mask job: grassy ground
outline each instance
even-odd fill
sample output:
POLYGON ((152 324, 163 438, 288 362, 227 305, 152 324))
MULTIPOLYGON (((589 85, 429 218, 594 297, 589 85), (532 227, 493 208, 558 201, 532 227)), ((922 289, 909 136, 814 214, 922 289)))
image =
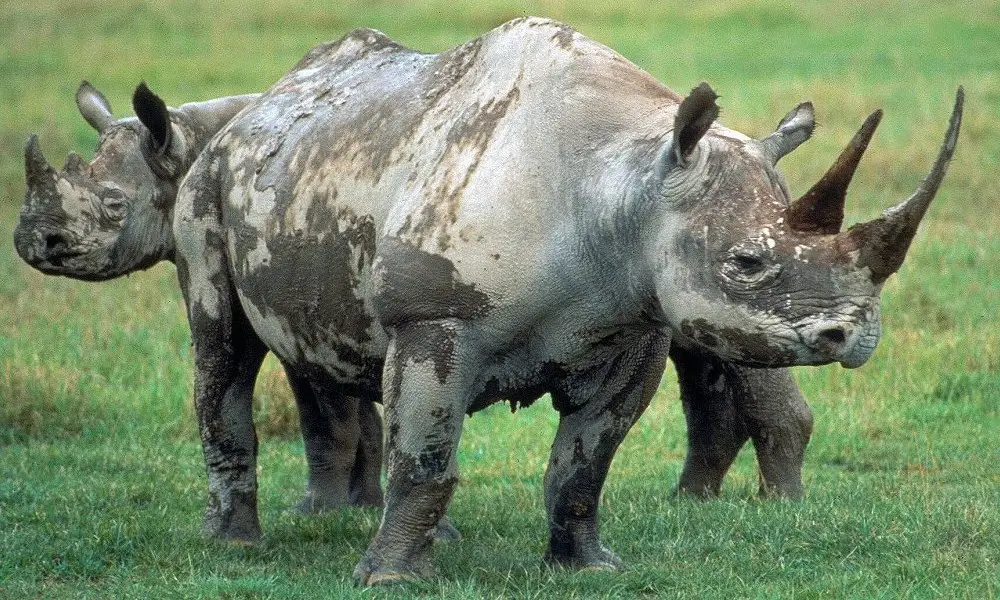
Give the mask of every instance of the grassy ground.
POLYGON ((754 2, 484 2, 456 4, 446 0, 332 2, 289 0, 256 5, 241 1, 105 2, 40 0, 0 3, 0 497, 0 597, 259 598, 423 595, 429 597, 996 597, 1000 592, 1000 202, 1000 7, 992 2, 754 2), (189 340, 172 266, 167 265, 99 286, 43 276, 20 263, 9 241, 23 193, 22 142, 36 131, 49 158, 93 150, 97 137, 76 113, 72 96, 81 78, 95 83, 124 115, 133 86, 144 79, 171 104, 267 88, 310 47, 359 26, 373 26, 418 49, 442 50, 522 13, 557 17, 616 49, 681 92, 706 79, 720 94, 725 124, 761 136, 797 101, 813 99, 821 124, 815 139, 781 163, 793 189, 800 191, 819 176, 870 110, 884 106, 887 115, 852 188, 847 219, 869 218, 909 193, 934 158, 957 85, 968 89, 966 118, 953 166, 903 269, 883 293, 884 337, 874 359, 857 371, 831 367, 795 371, 817 417, 805 471, 808 498, 796 504, 755 501, 756 476, 751 452, 740 457, 718 502, 671 500, 686 443, 674 376, 668 369, 658 397, 619 453, 606 489, 602 523, 605 541, 631 565, 619 574, 557 572, 539 566, 546 534, 540 484, 556 416, 544 401, 514 415, 500 406, 469 419, 461 450, 463 477, 452 511, 467 539, 438 548, 439 579, 400 591, 354 591, 348 579, 380 517, 370 510, 303 518, 286 512, 304 489, 304 460, 287 389, 270 361, 257 389, 262 432, 261 509, 266 541, 258 548, 225 547, 198 536, 206 484, 192 415, 189 340))

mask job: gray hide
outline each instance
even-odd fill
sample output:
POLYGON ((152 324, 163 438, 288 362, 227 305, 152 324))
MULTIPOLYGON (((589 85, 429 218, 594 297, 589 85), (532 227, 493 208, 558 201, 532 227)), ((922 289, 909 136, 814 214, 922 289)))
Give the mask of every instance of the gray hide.
MULTIPOLYGON (((85 165, 78 155, 71 153, 62 172, 55 171, 40 152, 36 135, 30 138, 26 150, 26 196, 14 237, 16 250, 26 262, 45 273, 87 280, 106 280, 150 266, 161 260, 173 260, 174 241, 172 223, 177 188, 198 154, 230 118, 261 95, 252 94, 185 104, 171 109, 143 83, 135 91, 132 103, 138 117, 116 119, 105 96, 87 82, 82 82, 75 97, 82 116, 101 136, 93 159, 85 165)), ((340 415, 319 410, 314 398, 340 398, 335 391, 292 378, 292 390, 299 406, 303 434, 306 441, 309 476, 307 492, 297 508, 303 512, 314 512, 346 505, 381 506, 382 418, 370 402, 359 406, 359 415, 340 415), (357 440, 353 445, 342 443, 344 439, 357 440)), ((321 400, 320 404, 338 404, 321 400)))
POLYGON ((775 367, 836 362, 855 368, 871 356, 879 336, 878 297, 885 278, 898 268, 955 148, 961 109, 961 91, 944 145, 932 172, 911 198, 872 222, 839 232, 846 186, 879 117, 874 114, 826 175, 801 199, 793 203, 773 163, 809 135, 811 108, 802 104, 763 142, 715 124, 715 94, 704 83, 683 100, 620 56, 557 22, 519 18, 449 52, 430 56, 403 48, 376 31, 358 30, 336 43, 317 48, 257 103, 230 122, 201 155, 179 191, 175 219, 178 273, 185 293, 195 348, 195 398, 209 470, 208 532, 235 537, 256 535, 254 437, 248 404, 240 401, 267 347, 291 369, 344 382, 346 411, 381 387, 386 416, 388 480, 382 524, 354 573, 363 585, 431 575, 431 536, 459 478, 455 453, 465 416, 501 399, 525 405, 547 391, 561 417, 545 479, 550 562, 576 567, 615 568, 620 560, 598 541, 597 501, 615 450, 656 389, 672 340, 691 350, 679 363, 707 356, 702 372, 729 364, 775 367))

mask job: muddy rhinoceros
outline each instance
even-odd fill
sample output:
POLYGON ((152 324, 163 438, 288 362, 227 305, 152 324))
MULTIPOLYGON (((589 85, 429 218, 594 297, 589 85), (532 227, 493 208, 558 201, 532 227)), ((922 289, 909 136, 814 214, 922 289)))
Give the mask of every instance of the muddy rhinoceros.
MULTIPOLYGON (((116 119, 105 96, 86 81, 77 90, 76 102, 83 118, 100 134, 98 147, 90 163, 71 153, 62 172, 56 172, 43 157, 35 135, 29 139, 26 150, 27 195, 14 236, 15 249, 24 260, 44 273, 94 281, 111 279, 150 266, 162 260, 173 260, 172 218, 177 189, 197 155, 226 122, 261 94, 227 97, 170 108, 143 83, 137 87, 132 100, 138 117, 116 119)), ((381 506, 382 420, 370 402, 360 405, 356 416, 327 411, 312 403, 317 394, 321 399, 334 391, 320 388, 305 393, 300 386, 292 386, 299 408, 309 470, 307 492, 296 508, 303 512, 313 512, 344 505, 381 506)), ((320 401, 320 406, 335 403, 320 401)))
POLYGON ((962 104, 960 91, 942 150, 930 174, 911 197, 878 218, 841 232, 846 187, 882 113, 873 114, 827 173, 794 203, 774 163, 811 135, 811 106, 799 105, 762 141, 718 125, 716 94, 704 83, 682 98, 612 51, 559 23, 531 18, 513 21, 451 51, 427 55, 405 48, 376 31, 360 30, 314 51, 260 99, 223 128, 196 161, 179 192, 175 214, 176 262, 195 342, 195 397, 209 469, 210 499, 206 525, 225 536, 254 515, 254 437, 245 395, 266 348, 276 353, 289 369, 345 383, 346 398, 381 392, 386 414, 388 479, 382 523, 354 573, 358 583, 371 584, 431 575, 431 532, 446 509, 458 477, 456 450, 465 416, 503 398, 521 406, 548 392, 560 418, 544 482, 550 536, 546 556, 552 564, 613 569, 620 560, 598 540, 597 503, 614 451, 649 402, 672 347, 688 362, 704 357, 754 367, 865 363, 879 340, 879 294, 884 281, 898 269, 955 148, 962 104))
MULTIPOLYGON (((19 255, 42 272, 90 280, 106 280, 173 257, 173 233, 165 224, 171 221, 176 187, 210 136, 257 95, 227 98, 170 109, 143 84, 138 87, 132 101, 139 118, 115 119, 103 95, 85 82, 77 92, 77 104, 86 119, 102 136, 93 161, 86 166, 73 154, 60 174, 47 165, 33 136, 26 151, 28 193, 14 241, 19 255), (165 123, 172 123, 167 141, 165 123)), ((787 370, 743 367, 676 342, 670 352, 677 368, 688 425, 689 451, 677 489, 699 495, 718 494, 724 474, 747 438, 754 438, 760 466, 762 492, 797 498, 801 493, 801 464, 811 429, 811 415, 787 370)), ((355 430, 351 416, 329 410, 339 384, 327 388, 304 373, 305 380, 292 381, 299 407, 309 469, 307 493, 298 506, 305 513, 348 504, 375 505, 382 503, 378 467, 381 454, 381 423, 369 403, 360 405, 361 427, 355 430)), ((215 532, 225 537, 254 537, 255 526, 242 525, 239 518, 227 520, 231 527, 215 532)), ((327 54, 308 60, 308 68, 315 69, 331 56, 327 54)), ((314 77, 331 77, 337 72, 326 65, 314 77)), ((441 530, 442 537, 456 536, 455 530, 441 530)), ((378 399, 377 387, 363 394, 378 399)), ((248 387, 240 400, 250 403, 248 387)))

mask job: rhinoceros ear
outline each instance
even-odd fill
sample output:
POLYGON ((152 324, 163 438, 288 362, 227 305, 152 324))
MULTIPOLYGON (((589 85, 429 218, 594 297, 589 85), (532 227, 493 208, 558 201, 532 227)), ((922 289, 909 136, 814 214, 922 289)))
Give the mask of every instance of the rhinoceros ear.
POLYGON ((115 122, 109 103, 103 94, 86 81, 82 81, 76 93, 76 103, 81 114, 87 122, 96 130, 101 133, 110 125, 115 122))
POLYGON ((761 150, 770 161, 772 165, 810 138, 815 128, 814 108, 811 102, 803 102, 790 111, 779 124, 775 132, 760 141, 761 150))
POLYGON ((682 102, 675 117, 673 137, 667 159, 673 161, 674 165, 685 167, 688 158, 719 114, 719 108, 715 101, 719 97, 706 82, 701 82, 682 102))
POLYGON ((170 115, 165 102, 155 94, 146 86, 145 82, 141 82, 134 92, 132 102, 136 115, 142 124, 149 130, 155 151, 162 154, 170 144, 172 131, 170 115))

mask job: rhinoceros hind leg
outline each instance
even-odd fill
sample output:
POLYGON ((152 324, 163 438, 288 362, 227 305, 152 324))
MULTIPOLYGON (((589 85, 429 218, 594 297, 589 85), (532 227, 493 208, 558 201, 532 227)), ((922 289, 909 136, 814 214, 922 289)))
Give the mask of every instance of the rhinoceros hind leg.
POLYGON ((254 543, 261 538, 257 508, 257 439, 252 416, 252 394, 256 377, 267 350, 248 322, 226 271, 226 238, 222 235, 217 189, 206 169, 193 169, 190 174, 194 196, 179 195, 176 209, 177 241, 176 266, 187 309, 195 357, 195 408, 207 471, 209 498, 203 529, 204 534, 222 539, 254 543))
POLYGON ((349 503, 354 506, 382 508, 384 500, 381 482, 381 476, 383 457, 383 434, 382 419, 373 402, 362 400, 359 405, 359 417, 360 435, 355 462, 350 477, 349 503))
POLYGON ((742 418, 755 446, 760 474, 760 496, 799 500, 803 496, 802 469, 806 447, 812 432, 813 418, 810 410, 788 369, 746 369, 746 389, 750 391, 738 405, 742 418))
POLYGON ((305 495, 296 506, 297 513, 312 514, 344 508, 350 504, 350 489, 352 474, 360 447, 361 428, 359 424, 359 400, 355 397, 346 396, 337 392, 336 383, 324 377, 317 378, 315 373, 308 377, 298 373, 294 367, 286 364, 285 369, 298 408, 308 470, 308 483, 305 495))
POLYGON ((549 547, 544 558, 548 563, 576 569, 616 570, 623 562, 600 542, 597 515, 601 490, 617 447, 648 404, 656 390, 665 364, 668 339, 657 333, 651 333, 627 345, 627 350, 585 373, 571 374, 553 392, 553 403, 560 412, 560 420, 545 477, 545 497, 550 533, 549 547))
POLYGON ((441 542, 458 541, 462 539, 462 534, 452 522, 446 514, 439 521, 433 533, 434 540, 441 542))
POLYGON ((687 426, 688 451, 676 492, 702 498, 714 497, 720 493, 723 479, 742 446, 749 438, 737 411, 737 397, 741 392, 741 372, 735 365, 712 356, 685 349, 675 343, 671 346, 670 357, 675 364, 687 426))
POLYGON ((801 472, 805 450, 812 428, 811 413, 788 369, 759 369, 740 366, 707 354, 683 348, 675 344, 669 353, 676 367, 688 429, 688 454, 676 492, 704 498, 718 495, 725 475, 739 451, 748 438, 753 440, 759 466, 761 495, 796 499, 802 496, 801 472))
POLYGON ((257 440, 252 418, 252 394, 255 378, 267 350, 242 317, 241 311, 233 316, 232 335, 223 335, 229 328, 221 325, 221 320, 206 319, 198 307, 191 307, 192 336, 196 340, 195 404, 206 462, 209 490, 209 500, 203 525, 203 534, 234 542, 256 543, 262 537, 257 508, 257 483, 256 474, 257 440))

